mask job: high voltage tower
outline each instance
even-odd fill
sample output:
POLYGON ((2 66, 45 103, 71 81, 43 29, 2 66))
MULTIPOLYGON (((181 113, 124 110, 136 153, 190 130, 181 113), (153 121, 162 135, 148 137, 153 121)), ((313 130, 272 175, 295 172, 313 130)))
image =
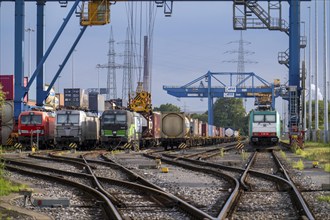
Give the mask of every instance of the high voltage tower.
POLYGON ((122 68, 122 66, 115 63, 115 57, 116 55, 114 45, 115 39, 114 41, 112 26, 110 32, 109 44, 109 48, 107 56, 108 56, 108 63, 103 65, 97 64, 96 68, 103 68, 107 69, 107 76, 106 99, 108 100, 117 98, 116 76, 116 69, 118 68, 122 68))
MULTIPOLYGON (((227 51, 224 53, 233 54, 237 54, 238 56, 238 58, 237 59, 222 61, 224 62, 233 63, 237 63, 237 73, 241 73, 245 72, 245 64, 255 64, 258 62, 250 60, 246 60, 245 57, 247 55, 251 55, 255 53, 244 49, 244 45, 248 45, 252 43, 251 42, 245 41, 243 39, 243 35, 241 30, 240 33, 240 40, 236 41, 232 41, 227 44, 236 43, 240 44, 239 45, 238 50, 235 50, 227 51)), ((238 85, 243 79, 244 81, 245 76, 243 75, 237 75, 237 79, 236 80, 238 85)), ((245 84, 244 82, 243 87, 245 84)))

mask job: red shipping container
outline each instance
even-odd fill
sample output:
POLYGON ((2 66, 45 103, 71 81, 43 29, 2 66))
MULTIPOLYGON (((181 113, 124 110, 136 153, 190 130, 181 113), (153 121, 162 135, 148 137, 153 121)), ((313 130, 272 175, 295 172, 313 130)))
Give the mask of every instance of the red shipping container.
POLYGON ((202 126, 202 136, 204 137, 208 137, 208 123, 203 123, 202 126))
MULTIPOLYGON (((8 100, 14 100, 14 75, 0 75, 0 82, 2 85, 2 90, 5 94, 5 99, 8 100)), ((28 77, 24 77, 23 81, 23 85, 26 87, 28 83, 28 77)), ((28 94, 26 94, 23 100, 26 104, 28 101, 28 94)))
POLYGON ((2 91, 3 91, 5 95, 5 99, 8 100, 13 100, 14 98, 14 75, 0 75, 0 82, 2 85, 2 91))
POLYGON ((161 113, 157 112, 153 112, 153 127, 152 131, 153 135, 153 138, 160 138, 161 136, 161 113))

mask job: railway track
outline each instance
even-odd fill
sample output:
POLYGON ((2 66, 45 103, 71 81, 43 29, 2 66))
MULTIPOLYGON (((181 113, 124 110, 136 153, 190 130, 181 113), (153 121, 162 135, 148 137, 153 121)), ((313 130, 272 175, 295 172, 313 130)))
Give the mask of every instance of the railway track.
MULTIPOLYGON (((33 165, 33 170, 41 169, 44 175, 46 171, 56 176, 60 175, 63 179, 64 175, 86 178, 90 181, 93 181, 92 185, 102 192, 114 205, 121 218, 115 218, 111 217, 110 219, 133 218, 140 216, 146 215, 145 218, 152 219, 151 217, 154 216, 154 218, 175 219, 188 218, 192 216, 197 219, 212 219, 212 217, 182 200, 166 192, 139 184, 126 181, 107 178, 95 176, 92 168, 87 164, 92 160, 87 160, 84 158, 61 158, 56 158, 62 161, 69 160, 74 161, 80 164, 81 160, 85 160, 86 164, 85 167, 89 174, 83 173, 74 173, 62 170, 58 170, 53 168, 43 167, 38 167, 38 165, 33 165), (147 210, 144 215, 143 210, 147 210)), ((15 164, 26 167, 32 165, 30 164, 13 160, 7 160, 7 163, 15 164)), ((101 164, 114 165, 114 163, 94 160, 93 163, 101 164)), ((12 165, 8 165, 8 169, 13 169, 12 165)), ((141 179, 135 176, 135 180, 141 181, 141 179)), ((35 155, 34 155, 34 157, 40 157, 35 155)), ((44 156, 40 156, 46 159, 44 156)))
MULTIPOLYGON (((126 167, 118 163, 125 160, 119 160, 114 156, 103 151, 82 154, 80 158, 72 157, 72 154, 64 156, 57 152, 47 155, 35 154, 29 156, 34 159, 34 165, 25 164, 27 159, 23 157, 23 161, 8 159, 11 164, 9 169, 17 169, 18 166, 31 167, 30 172, 41 170, 42 174, 49 175, 75 182, 93 189, 97 188, 101 194, 109 200, 121 218, 129 218, 133 219, 139 216, 143 219, 168 219, 189 218, 193 216, 198 219, 230 219, 281 218, 298 219, 303 218, 314 219, 313 215, 309 210, 301 195, 274 153, 255 153, 251 156, 250 163, 244 168, 223 165, 200 158, 194 149, 193 154, 166 154, 162 151, 146 153, 142 156, 138 154, 122 154, 126 157, 138 161, 142 158, 149 158, 153 160, 160 157, 163 163, 169 164, 184 178, 184 172, 204 173, 195 177, 206 181, 211 184, 204 187, 212 193, 204 195, 204 191, 193 185, 189 185, 187 181, 178 181, 177 185, 164 182, 152 181, 146 179, 132 171, 134 167, 126 167), (23 163, 14 168, 10 167, 16 163, 23 163), (219 180, 210 182, 210 176, 219 180), (200 199, 206 196, 207 202, 200 199), (221 190, 213 190, 212 187, 217 188, 221 190)), ((220 153, 218 149, 208 149, 206 154, 220 153)), ((198 181, 194 181, 196 185, 198 181)))
POLYGON ((267 218, 271 217, 276 218, 283 218, 298 219, 303 218, 314 219, 313 215, 307 206, 296 186, 291 180, 285 169, 273 152, 271 153, 255 153, 246 169, 231 167, 204 161, 196 160, 196 155, 194 154, 195 159, 189 159, 190 156, 186 157, 163 154, 162 160, 167 163, 173 163, 173 161, 184 161, 193 164, 198 164, 204 167, 211 167, 225 172, 230 176, 232 172, 234 177, 241 176, 241 190, 239 194, 236 194, 241 198, 245 198, 247 206, 238 209, 238 199, 236 197, 236 202, 228 200, 228 206, 233 207, 237 206, 235 209, 235 214, 233 214, 233 210, 224 212, 230 212, 229 217, 233 219, 238 219, 246 217, 246 212, 255 214, 250 219, 260 218, 260 216, 267 218), (255 204, 257 211, 253 210, 250 204, 255 204), (274 207, 272 204, 279 204, 283 205, 281 210, 278 205, 274 207), (237 210, 241 211, 242 215, 237 215, 237 210), (166 159, 164 160, 164 157, 171 158, 170 162, 166 159), (265 215, 267 209, 269 210, 268 215, 265 215), (288 201, 292 206, 288 208, 288 201))

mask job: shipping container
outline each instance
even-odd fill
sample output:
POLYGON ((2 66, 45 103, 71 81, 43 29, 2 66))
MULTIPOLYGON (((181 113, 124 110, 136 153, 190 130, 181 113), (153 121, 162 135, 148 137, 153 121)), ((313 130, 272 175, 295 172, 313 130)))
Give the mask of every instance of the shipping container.
POLYGON ((191 130, 192 136, 196 137, 200 136, 199 133, 199 120, 197 119, 191 119, 191 130))
POLYGON ((153 138, 156 138, 157 139, 161 137, 161 113, 159 112, 153 112, 152 123, 152 128, 153 138))
POLYGON ((202 123, 202 127, 201 125, 202 131, 202 136, 204 137, 208 137, 209 136, 208 131, 208 123, 202 123))
POLYGON ((67 107, 75 107, 88 108, 88 96, 83 89, 77 88, 70 88, 68 89, 64 89, 64 106, 67 107))
POLYGON ((56 93, 55 96, 57 98, 58 102, 58 106, 59 108, 64 107, 64 95, 61 93, 56 93))
MULTIPOLYGON (((14 88, 15 90, 14 83, 14 75, 0 75, 0 82, 3 88, 2 89, 2 90, 5 94, 5 100, 14 100, 14 88)), ((28 83, 28 77, 24 77, 23 80, 23 86, 25 86, 26 87, 28 83)), ((28 101, 28 95, 27 93, 24 97, 23 102, 27 103, 28 101)))
POLYGON ((14 100, 14 75, 0 75, 0 83, 1 83, 3 88, 2 89, 5 94, 5 99, 8 100, 14 100))
POLYGON ((102 113, 104 111, 105 107, 105 103, 104 96, 99 94, 100 93, 94 92, 90 92, 89 95, 88 99, 89 105, 89 110, 92 112, 98 113, 102 113))

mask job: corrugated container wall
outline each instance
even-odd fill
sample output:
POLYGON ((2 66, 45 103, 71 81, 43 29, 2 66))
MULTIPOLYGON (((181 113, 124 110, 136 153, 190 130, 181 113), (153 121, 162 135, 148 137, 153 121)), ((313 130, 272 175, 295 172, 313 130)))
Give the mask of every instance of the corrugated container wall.
POLYGON ((1 83, 3 88, 2 89, 5 94, 5 99, 8 100, 13 100, 14 98, 14 75, 0 75, 0 83, 1 83))
POLYGON ((208 123, 202 123, 202 136, 204 137, 208 137, 209 136, 208 131, 208 123))
POLYGON ((161 136, 161 113, 159 112, 153 112, 152 125, 153 123, 152 128, 153 138, 160 138, 161 136))
POLYGON ((89 103, 89 110, 93 112, 100 113, 98 112, 103 112, 105 108, 105 105, 104 96, 101 95, 96 92, 93 92, 89 93, 88 101, 89 103))
MULTIPOLYGON (((5 94, 5 100, 14 100, 14 75, 0 75, 0 83, 1 83, 3 87, 2 90, 5 94)), ((23 80, 23 86, 27 86, 28 82, 28 77, 24 77, 23 80)), ((28 102, 28 95, 27 93, 24 97, 23 101, 26 103, 28 102)))
POLYGON ((64 95, 61 93, 56 93, 55 96, 57 98, 59 107, 62 108, 60 107, 64 107, 64 95))
POLYGON ((193 136, 196 137, 200 136, 199 133, 199 120, 197 119, 191 119, 191 129, 192 129, 191 131, 193 136))
POLYGON ((88 96, 83 89, 78 88, 74 88, 70 89, 70 88, 68 89, 64 89, 64 106, 67 107, 77 107, 88 108, 88 96))

